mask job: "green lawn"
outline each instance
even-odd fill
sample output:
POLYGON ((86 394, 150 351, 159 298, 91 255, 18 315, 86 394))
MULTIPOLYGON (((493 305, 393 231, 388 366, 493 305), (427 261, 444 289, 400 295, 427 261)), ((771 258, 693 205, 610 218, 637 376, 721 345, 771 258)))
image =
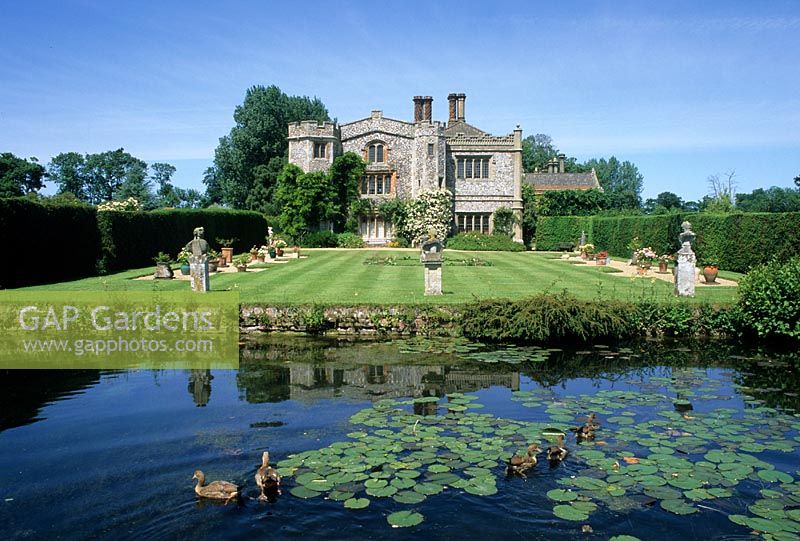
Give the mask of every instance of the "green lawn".
MULTIPOLYGON (((405 266, 364 265, 364 261, 373 256, 417 257, 418 251, 339 250, 306 250, 307 258, 274 265, 260 273, 226 273, 210 277, 212 290, 239 289, 242 303, 295 304, 315 303, 336 304, 381 304, 462 303, 477 299, 498 298, 518 299, 541 293, 559 293, 565 290, 578 297, 589 299, 615 299, 633 301, 663 301, 673 299, 671 283, 649 278, 628 278, 601 272, 597 265, 575 265, 555 258, 553 254, 526 252, 515 253, 446 251, 444 256, 454 259, 477 257, 492 262, 492 267, 443 266, 443 296, 423 296, 423 269, 421 265, 405 266)), ((28 288, 32 290, 72 291, 83 290, 179 290, 191 287, 187 281, 138 281, 130 279, 151 273, 153 268, 143 268, 107 276, 28 288)), ((698 288, 695 302, 729 303, 735 300, 737 288, 719 287, 698 288)))

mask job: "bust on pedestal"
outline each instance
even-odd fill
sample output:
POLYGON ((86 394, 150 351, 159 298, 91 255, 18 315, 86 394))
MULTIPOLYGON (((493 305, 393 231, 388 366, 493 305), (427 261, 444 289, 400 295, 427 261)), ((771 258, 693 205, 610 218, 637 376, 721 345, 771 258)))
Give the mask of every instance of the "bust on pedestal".
POLYGON ((192 291, 205 292, 210 290, 209 277, 208 253, 209 247, 208 242, 203 238, 204 232, 203 227, 196 227, 193 232, 195 238, 186 245, 186 250, 192 253, 189 258, 190 274, 192 287, 192 291))
POLYGON ((680 249, 677 253, 677 262, 675 274, 675 293, 679 296, 687 296, 694 297, 695 293, 696 269, 695 265, 696 261, 696 257, 691 246, 691 242, 697 237, 691 230, 691 225, 688 221, 684 221, 681 225, 683 230, 678 237, 682 245, 680 249))
POLYGON ((424 271, 425 295, 442 295, 442 266, 443 260, 442 256, 443 242, 436 238, 435 233, 431 230, 428 235, 423 241, 421 245, 421 249, 420 260, 424 266, 424 271))

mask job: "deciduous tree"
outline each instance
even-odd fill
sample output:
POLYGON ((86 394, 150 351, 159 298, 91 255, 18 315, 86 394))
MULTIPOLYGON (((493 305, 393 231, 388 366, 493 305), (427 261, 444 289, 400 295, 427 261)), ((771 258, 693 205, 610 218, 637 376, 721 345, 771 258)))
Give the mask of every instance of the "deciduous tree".
POLYGON ((0 197, 11 197, 20 196, 40 190, 44 186, 43 180, 46 175, 45 169, 38 162, 37 158, 31 158, 27 160, 16 156, 12 153, 2 153, 0 156, 0 197))

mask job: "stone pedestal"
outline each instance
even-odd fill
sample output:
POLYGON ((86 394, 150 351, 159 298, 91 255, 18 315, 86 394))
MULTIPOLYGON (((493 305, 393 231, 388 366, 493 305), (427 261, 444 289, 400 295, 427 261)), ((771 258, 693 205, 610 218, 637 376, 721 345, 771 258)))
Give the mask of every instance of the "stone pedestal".
POLYGON ((686 243, 677 254, 677 261, 675 275, 675 291, 676 295, 694 297, 695 295, 696 269, 696 257, 689 244, 690 243, 686 243))
POLYGON ((192 290, 198 292, 206 292, 210 290, 209 271, 209 266, 207 258, 196 258, 192 257, 190 260, 190 273, 192 290))
POLYGON ((429 261, 424 263, 424 269, 425 295, 442 295, 442 261, 429 261))

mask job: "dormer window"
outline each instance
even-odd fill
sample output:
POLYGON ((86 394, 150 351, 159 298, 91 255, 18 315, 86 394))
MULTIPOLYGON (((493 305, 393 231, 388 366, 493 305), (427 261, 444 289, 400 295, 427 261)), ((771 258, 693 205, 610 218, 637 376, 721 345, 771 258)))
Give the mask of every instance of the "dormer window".
POLYGON ((385 145, 381 143, 372 143, 368 148, 368 163, 385 163, 385 145))
POLYGON ((314 158, 326 158, 326 150, 327 144, 323 142, 314 142, 314 158))

